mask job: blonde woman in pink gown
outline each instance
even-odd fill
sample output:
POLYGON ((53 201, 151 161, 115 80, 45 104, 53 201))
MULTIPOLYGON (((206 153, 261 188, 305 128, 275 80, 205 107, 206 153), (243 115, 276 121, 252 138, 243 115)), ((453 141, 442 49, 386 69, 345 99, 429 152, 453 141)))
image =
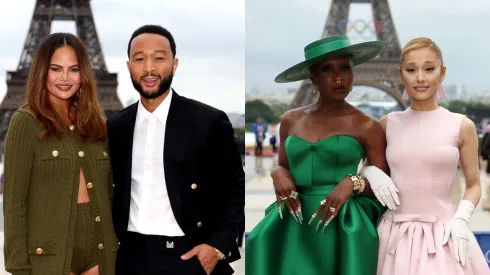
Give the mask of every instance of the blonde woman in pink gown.
MULTIPOLYGON (((418 38, 409 42, 403 50, 400 67, 400 76, 405 86, 404 99, 411 98, 411 106, 404 111, 391 113, 381 119, 381 123, 386 132, 387 144, 386 154, 391 173, 391 177, 398 191, 399 203, 393 210, 388 210, 382 217, 378 227, 380 243, 377 275, 490 275, 489 267, 473 233, 468 227, 468 223, 481 197, 480 175, 478 161, 478 138, 474 123, 463 115, 451 112, 437 104, 437 97, 446 97, 442 84, 446 71, 440 49, 433 41, 427 38, 418 38), (463 198, 457 206, 452 205, 452 191, 458 163, 464 172, 466 187, 463 198)), ((360 173, 368 178, 370 182, 379 176, 372 166, 366 166, 360 173)))

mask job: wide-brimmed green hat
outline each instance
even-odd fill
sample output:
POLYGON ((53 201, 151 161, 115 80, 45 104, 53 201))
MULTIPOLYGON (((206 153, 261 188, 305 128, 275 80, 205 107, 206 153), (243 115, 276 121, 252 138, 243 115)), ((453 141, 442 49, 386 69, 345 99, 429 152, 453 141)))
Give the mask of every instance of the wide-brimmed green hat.
POLYGON ((293 66, 281 73, 275 78, 275 82, 280 83, 292 82, 307 79, 310 77, 310 67, 330 57, 346 55, 351 55, 353 64, 355 66, 370 60, 380 54, 386 49, 387 45, 384 41, 377 41, 365 42, 357 44, 352 44, 346 35, 334 35, 308 44, 304 49, 304 55, 306 60, 293 66))

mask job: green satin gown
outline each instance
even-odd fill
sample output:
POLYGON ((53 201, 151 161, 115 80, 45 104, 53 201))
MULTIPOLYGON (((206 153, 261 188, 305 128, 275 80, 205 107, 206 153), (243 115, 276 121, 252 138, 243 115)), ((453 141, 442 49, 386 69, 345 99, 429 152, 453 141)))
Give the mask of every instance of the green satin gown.
POLYGON ((381 216, 387 210, 375 198, 352 195, 341 208, 339 214, 331 222, 322 234, 323 224, 315 231, 320 217, 318 216, 308 225, 311 216, 319 207, 320 203, 347 174, 356 174, 359 163, 364 155, 363 147, 356 139, 343 135, 335 135, 313 143, 304 140, 297 136, 288 136, 285 142, 285 148, 290 168, 290 172, 295 180, 301 201, 304 221, 302 225, 297 223, 282 203, 283 220, 279 217, 277 203, 273 202, 265 211, 265 216, 252 231, 247 239, 245 261, 247 275, 375 275, 377 267, 378 243, 377 225, 381 216))

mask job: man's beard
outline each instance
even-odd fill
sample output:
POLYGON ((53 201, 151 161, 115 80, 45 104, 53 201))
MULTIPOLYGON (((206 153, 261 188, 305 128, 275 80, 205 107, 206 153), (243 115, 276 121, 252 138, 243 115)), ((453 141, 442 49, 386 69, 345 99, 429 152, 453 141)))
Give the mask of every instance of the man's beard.
POLYGON ((170 74, 164 78, 162 79, 159 75, 155 74, 148 74, 143 76, 142 78, 150 76, 156 77, 159 79, 160 83, 156 91, 148 92, 144 91, 142 85, 131 76, 131 80, 134 88, 138 91, 141 96, 147 99, 154 99, 159 97, 165 93, 170 87, 173 79, 173 75, 171 71, 170 74))

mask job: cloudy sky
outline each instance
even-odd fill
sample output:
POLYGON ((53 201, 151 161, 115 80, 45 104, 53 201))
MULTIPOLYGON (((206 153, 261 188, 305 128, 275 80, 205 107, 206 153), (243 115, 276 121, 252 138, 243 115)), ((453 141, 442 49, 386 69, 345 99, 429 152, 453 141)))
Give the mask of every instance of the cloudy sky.
MULTIPOLYGON (((457 0, 389 0, 391 11, 402 48, 411 39, 420 36, 426 36, 432 39, 441 47, 447 68, 446 84, 466 85, 469 91, 476 90, 490 90, 490 54, 488 25, 490 27, 490 1, 484 0, 461 1, 457 0)), ((303 49, 308 43, 321 38, 322 31, 330 8, 331 0, 246 0, 246 91, 250 91, 253 86, 276 88, 298 87, 300 82, 285 84, 276 84, 273 80, 277 74, 300 61, 304 60, 303 49)), ((352 4, 349 16, 350 21, 361 19, 368 22, 372 20, 372 12, 369 4, 352 4)), ((364 40, 354 38, 353 43, 358 43, 364 40)), ((366 40, 370 40, 368 33, 366 32, 366 40)))
MULTIPOLYGON (((174 89, 180 94, 203 102, 228 112, 244 113, 245 93, 244 69, 245 63, 244 49, 245 45, 245 0, 179 0, 91 0, 98 35, 109 71, 118 74, 118 94, 124 106, 128 100, 139 98, 139 95, 132 86, 126 66, 127 56, 126 52, 127 44, 133 31, 144 24, 159 24, 169 29, 174 36, 177 46, 177 56, 180 60, 173 84, 174 89)), ((5 80, 7 70, 15 70, 18 64, 36 0, 17 0, 15 1, 2 1, 0 12, 0 35, 3 39, 0 45, 0 98, 3 98, 7 88, 5 80)), ((74 22, 54 21, 51 32, 63 31, 76 32, 74 22)))

